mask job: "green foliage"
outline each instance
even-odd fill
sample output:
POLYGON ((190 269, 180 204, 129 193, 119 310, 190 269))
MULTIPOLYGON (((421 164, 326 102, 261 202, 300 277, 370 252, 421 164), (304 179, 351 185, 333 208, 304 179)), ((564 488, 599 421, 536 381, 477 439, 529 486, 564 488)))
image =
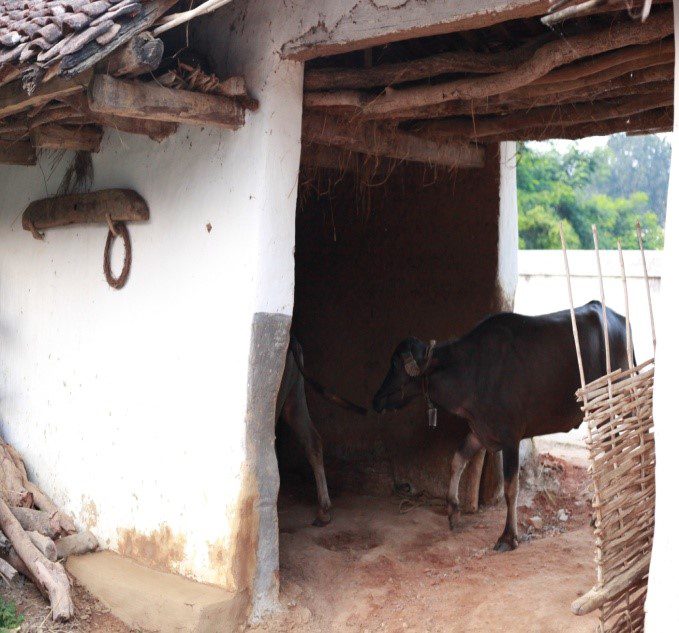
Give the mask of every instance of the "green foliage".
MULTIPOLYGON (((525 249, 560 249, 559 225, 563 225, 564 232, 569 248, 593 248, 592 223, 598 225, 601 248, 616 249, 618 239, 626 250, 637 248, 636 222, 641 221, 647 247, 651 249, 662 248, 664 235, 661 223, 663 217, 653 205, 650 193, 643 189, 630 189, 629 182, 624 186, 616 181, 624 171, 619 154, 628 160, 624 144, 628 138, 620 142, 619 135, 610 138, 608 147, 586 152, 574 147, 562 155, 553 148, 545 152, 537 152, 520 143, 518 152, 517 173, 520 248, 525 249)), ((665 165, 664 158, 655 160, 653 156, 664 156, 663 144, 670 146, 665 140, 656 137, 655 141, 640 145, 636 140, 644 137, 634 137, 635 143, 641 147, 654 146, 633 161, 638 171, 642 160, 651 161, 652 165, 644 170, 649 177, 637 178, 634 182, 650 182, 650 174, 653 169, 665 171, 665 188, 667 184, 669 164, 665 165)), ((664 198, 659 198, 659 186, 651 193, 664 205, 664 198)))
POLYGON ((17 613, 16 606, 13 602, 6 601, 5 599, 0 596, 0 632, 7 631, 14 631, 18 630, 24 619, 23 615, 17 613))

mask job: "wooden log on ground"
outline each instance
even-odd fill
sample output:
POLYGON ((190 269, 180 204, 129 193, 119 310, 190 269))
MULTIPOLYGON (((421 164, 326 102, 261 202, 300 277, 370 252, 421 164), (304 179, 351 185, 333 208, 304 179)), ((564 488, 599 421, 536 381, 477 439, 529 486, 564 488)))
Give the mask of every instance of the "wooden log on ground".
POLYGON ((483 167, 484 155, 483 149, 464 143, 437 142, 395 129, 385 129, 375 125, 359 125, 346 121, 342 121, 321 115, 311 115, 304 116, 302 136, 305 142, 339 147, 369 155, 382 156, 408 161, 440 165, 448 167, 483 167))
POLYGON ((53 562, 57 561, 57 549, 55 544, 51 538, 43 535, 36 531, 27 531, 26 533, 35 547, 49 560, 53 562))
POLYGON ((59 77, 40 85, 30 96, 23 88, 19 80, 0 88, 0 119, 44 104, 52 100, 64 98, 85 90, 89 84, 92 74, 88 72, 71 79, 59 77))
MULTIPOLYGON (((149 209, 145 200, 136 191, 125 189, 107 189, 93 192, 60 196, 38 200, 31 203, 22 215, 22 225, 25 230, 44 229, 83 223, 108 223, 109 219, 114 222, 145 221, 149 220, 149 209)), ((36 505, 41 505, 36 498, 36 505)))
POLYGON ((37 586, 41 591, 48 596, 52 610, 52 617, 54 621, 66 621, 72 618, 74 614, 74 606, 70 596, 70 586, 68 576, 60 564, 47 560, 34 545, 8 507, 4 500, 0 499, 0 527, 11 543, 16 552, 33 576, 37 586))
POLYGON ((673 32, 673 20, 671 11, 664 10, 653 13, 644 23, 623 22, 601 31, 581 34, 551 42, 541 47, 532 58, 511 71, 487 76, 460 79, 433 85, 418 86, 390 91, 369 101, 363 108, 363 115, 370 118, 378 118, 404 110, 460 99, 484 98, 519 88, 535 81, 554 69, 579 59, 630 45, 646 43, 666 37, 673 32))
POLYGON ((364 89, 388 86, 395 84, 423 79, 449 73, 465 73, 492 74, 512 70, 532 56, 539 46, 545 43, 546 38, 542 36, 526 44, 511 50, 494 53, 481 53, 473 51, 455 51, 442 53, 428 57, 404 62, 378 65, 365 68, 311 68, 305 72, 304 87, 306 91, 343 90, 348 89, 364 89))
POLYGON ((59 527, 62 534, 70 534, 76 532, 76 529, 72 519, 67 515, 36 485, 33 482, 29 481, 24 463, 17 451, 10 444, 2 443, 2 447, 11 457, 18 471, 21 475, 24 487, 27 490, 32 494, 35 507, 48 513, 50 517, 50 521, 59 527))
POLYGON ((87 125, 74 127, 51 123, 31 129, 30 133, 31 143, 37 148, 59 150, 65 150, 84 151, 92 153, 99 152, 104 130, 97 126, 87 125))
POLYGON ((53 539, 62 534, 62 529, 59 523, 52 520, 52 516, 47 512, 31 508, 17 507, 11 507, 10 509, 19 522, 22 528, 27 531, 34 531, 47 537, 53 539))
POLYGON ((233 130, 243 126, 245 118, 244 107, 234 99, 226 97, 182 90, 175 90, 147 83, 134 83, 115 79, 106 75, 97 75, 93 81, 89 102, 90 110, 96 114, 118 116, 169 122, 222 127, 233 130))
POLYGON ((99 542, 92 532, 88 531, 82 532, 67 536, 55 541, 56 551, 56 555, 60 561, 72 555, 80 555, 98 550, 99 542))
POLYGON ((156 70, 160 64, 164 51, 164 45, 161 39, 155 38, 147 30, 134 36, 124 45, 119 48, 102 62, 103 72, 116 77, 133 77, 156 70))
POLYGON ((160 142, 175 133, 178 128, 178 124, 157 121, 115 116, 113 115, 103 115, 92 112, 89 107, 89 102, 86 95, 82 94, 67 99, 67 102, 74 110, 82 115, 86 119, 103 126, 127 133, 147 136, 153 140, 160 142))
POLYGON ((607 101, 602 100, 550 107, 536 108, 503 116, 472 118, 443 119, 423 122, 417 125, 417 133, 422 134, 429 138, 445 138, 465 140, 482 140, 486 137, 508 136, 517 131, 542 127, 570 127, 581 124, 625 117, 673 104, 673 90, 671 86, 665 92, 649 94, 644 94, 607 101))
POLYGON ((625 571, 601 587, 599 588, 594 588, 573 602, 571 606, 572 612, 576 615, 585 615, 603 606, 607 602, 638 582, 649 572, 650 564, 650 554, 648 554, 634 564, 625 571))
POLYGON ((0 558, 0 576, 8 583, 12 582, 16 576, 18 572, 12 565, 2 558, 0 558))

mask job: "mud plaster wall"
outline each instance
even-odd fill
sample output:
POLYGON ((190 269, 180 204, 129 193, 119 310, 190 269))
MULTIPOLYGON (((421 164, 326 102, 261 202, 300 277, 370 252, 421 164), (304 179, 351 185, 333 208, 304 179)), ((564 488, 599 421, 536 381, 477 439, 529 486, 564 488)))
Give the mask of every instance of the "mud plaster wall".
MULTIPOLYGON (((431 172, 415 166, 401 167, 385 184, 357 193, 355 178, 348 174, 325 195, 319 195, 310 187, 303 187, 297 218, 295 307, 292 327, 303 346, 308 372, 328 387, 367 406, 383 378, 393 349, 400 340, 410 335, 441 340, 463 334, 486 315, 504 307, 497 288, 500 164, 497 146, 488 149, 486 168, 479 170, 462 170, 433 178, 431 172), (362 208, 366 195, 370 196, 369 210, 362 208)), ((331 494, 346 489, 389 492, 394 483, 406 482, 440 496, 446 491, 451 453, 466 431, 466 422, 441 412, 437 430, 428 429, 421 401, 396 414, 362 418, 324 401, 308 390, 310 410, 324 441, 331 494)), ((279 446, 282 469, 306 468, 294 439, 281 428, 279 446)))

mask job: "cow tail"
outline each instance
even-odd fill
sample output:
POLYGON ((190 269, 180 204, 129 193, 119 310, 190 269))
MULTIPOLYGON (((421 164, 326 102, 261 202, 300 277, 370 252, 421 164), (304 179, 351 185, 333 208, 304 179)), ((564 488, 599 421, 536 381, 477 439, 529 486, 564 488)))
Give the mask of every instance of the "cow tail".
POLYGON ((361 415, 367 415, 367 409, 325 389, 322 385, 308 375, 305 370, 303 360, 301 348, 297 340, 291 337, 290 348, 299 370, 306 383, 317 393, 325 399, 341 407, 361 415))

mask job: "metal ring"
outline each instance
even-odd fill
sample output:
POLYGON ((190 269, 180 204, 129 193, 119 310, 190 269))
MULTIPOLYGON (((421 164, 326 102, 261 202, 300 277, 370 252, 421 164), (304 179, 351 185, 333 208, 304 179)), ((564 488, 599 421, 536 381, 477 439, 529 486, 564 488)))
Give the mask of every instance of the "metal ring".
POLYGON ((107 281, 110 286, 115 289, 121 289, 127 281, 130 272, 132 255, 130 236, 126 225, 122 222, 116 222, 113 226, 109 227, 104 254, 104 273, 107 281), (125 252, 123 267, 121 273, 117 278, 113 276, 111 269, 111 251, 113 243, 118 236, 123 239, 125 252))

